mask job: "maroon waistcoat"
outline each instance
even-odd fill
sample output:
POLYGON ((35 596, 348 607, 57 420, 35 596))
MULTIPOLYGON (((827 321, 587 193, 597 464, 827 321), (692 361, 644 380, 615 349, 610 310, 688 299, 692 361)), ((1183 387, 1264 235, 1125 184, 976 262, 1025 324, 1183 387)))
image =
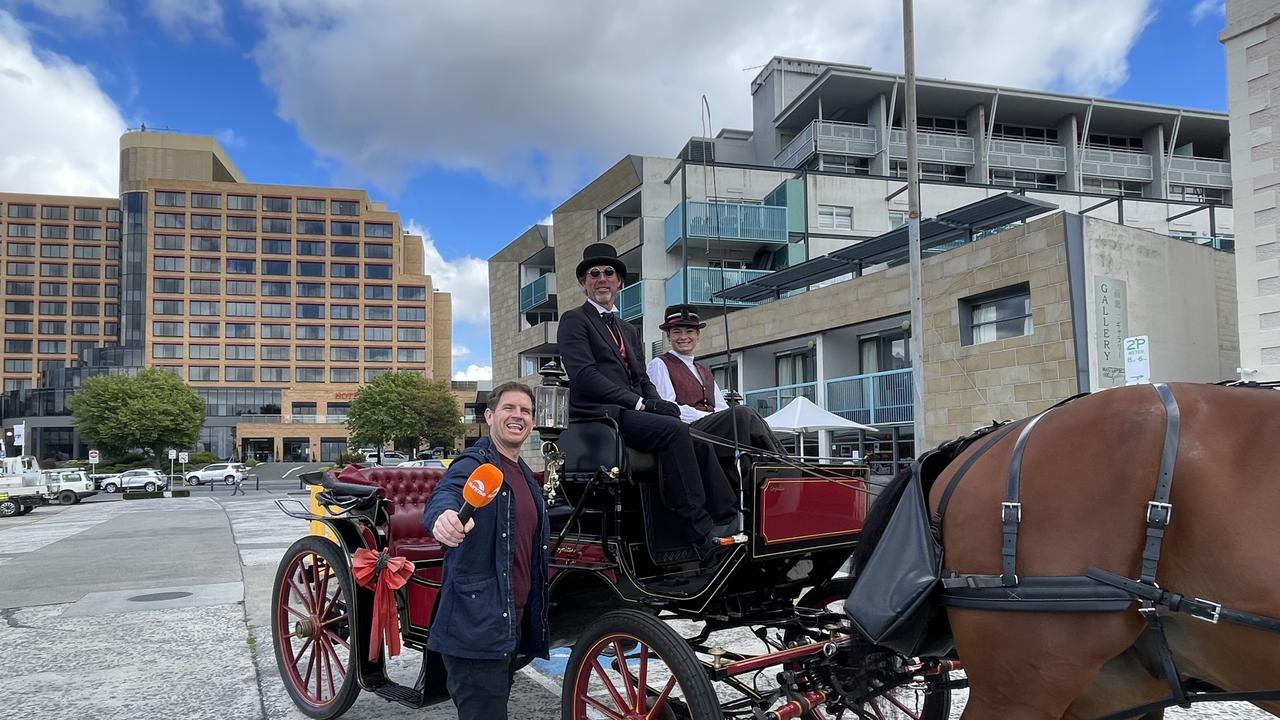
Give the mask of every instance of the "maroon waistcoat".
POLYGON ((693 363, 703 381, 698 380, 683 361, 672 353, 668 352, 660 356, 667 369, 676 397, 675 402, 680 405, 687 405, 705 413, 715 411, 714 386, 714 379, 709 369, 700 363, 693 363))

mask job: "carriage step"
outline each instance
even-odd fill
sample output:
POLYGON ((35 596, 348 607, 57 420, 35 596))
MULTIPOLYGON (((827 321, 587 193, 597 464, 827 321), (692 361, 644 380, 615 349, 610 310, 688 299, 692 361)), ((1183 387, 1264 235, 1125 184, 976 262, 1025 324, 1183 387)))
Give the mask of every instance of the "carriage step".
POLYGON ((372 689, 374 693, 388 701, 395 701, 412 708, 418 708, 423 707, 422 694, 409 687, 395 683, 390 682, 386 684, 372 689))

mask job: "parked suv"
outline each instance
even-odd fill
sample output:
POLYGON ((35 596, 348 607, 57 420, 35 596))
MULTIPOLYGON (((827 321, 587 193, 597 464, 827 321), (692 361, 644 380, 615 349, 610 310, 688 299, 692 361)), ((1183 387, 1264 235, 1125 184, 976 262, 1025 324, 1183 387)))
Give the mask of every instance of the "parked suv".
POLYGON ((168 487, 168 479, 158 470, 150 468, 139 468, 101 478, 99 482, 102 490, 108 493, 113 493, 123 490, 132 490, 141 489, 150 492, 168 487))
MULTIPOLYGON (((406 462, 408 459, 403 453, 396 451, 384 451, 382 454, 382 466, 395 466, 402 462, 406 462)), ((371 465, 378 465, 378 455, 376 451, 365 451, 365 463, 371 465)))
POLYGON ((187 485, 199 485, 209 482, 222 482, 228 485, 234 484, 237 480, 243 481, 247 472, 247 467, 238 463, 217 463, 207 465, 199 470, 188 472, 184 479, 187 485))

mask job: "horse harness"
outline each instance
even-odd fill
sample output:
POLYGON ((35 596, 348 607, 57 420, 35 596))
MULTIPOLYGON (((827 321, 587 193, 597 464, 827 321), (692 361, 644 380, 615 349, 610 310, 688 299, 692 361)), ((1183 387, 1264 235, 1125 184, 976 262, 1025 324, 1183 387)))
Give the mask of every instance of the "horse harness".
POLYGON ((943 569, 942 604, 953 607, 1013 611, 1066 612, 1113 612, 1127 610, 1135 600, 1146 623, 1144 646, 1155 650, 1162 675, 1170 687, 1170 695, 1163 700, 1106 716, 1103 720, 1121 720, 1173 705, 1189 707, 1192 702, 1238 700, 1246 701, 1280 699, 1280 690, 1236 692, 1202 691, 1180 679, 1158 609, 1163 608, 1214 624, 1225 622, 1280 633, 1280 619, 1227 608, 1214 601, 1189 597, 1162 589, 1155 580, 1165 532, 1174 512, 1170 499, 1181 426, 1179 407, 1168 384, 1153 384, 1165 409, 1166 425, 1155 492, 1145 511, 1146 535, 1139 576, 1136 580, 1091 566, 1083 576, 1019 577, 1016 572, 1018 530, 1023 517, 1019 498, 1022 460, 1033 429, 1050 411, 1082 395, 1071 397, 1026 421, 1003 425, 989 433, 987 441, 961 465, 946 487, 932 520, 937 538, 941 539, 941 524, 952 495, 964 475, 984 453, 1020 426, 1010 460, 1005 499, 1001 504, 1001 573, 997 575, 965 574, 943 569))

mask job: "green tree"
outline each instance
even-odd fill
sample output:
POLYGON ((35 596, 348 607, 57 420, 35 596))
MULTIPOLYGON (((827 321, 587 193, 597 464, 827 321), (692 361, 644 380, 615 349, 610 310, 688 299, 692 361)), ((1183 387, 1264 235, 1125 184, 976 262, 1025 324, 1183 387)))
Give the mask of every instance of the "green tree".
POLYGON ((349 410, 347 424, 355 444, 380 447, 389 441, 406 446, 419 447, 422 441, 451 446, 463 431, 458 403, 450 392, 448 381, 430 381, 411 371, 398 371, 379 375, 357 392, 349 410))
POLYGON ((194 446, 204 422, 205 405, 203 400, 174 373, 158 369, 145 369, 135 377, 116 375, 92 377, 85 381, 80 392, 69 399, 73 421, 80 433, 108 455, 119 456, 133 449, 145 449, 157 460, 165 456, 169 448, 186 449, 194 446))

